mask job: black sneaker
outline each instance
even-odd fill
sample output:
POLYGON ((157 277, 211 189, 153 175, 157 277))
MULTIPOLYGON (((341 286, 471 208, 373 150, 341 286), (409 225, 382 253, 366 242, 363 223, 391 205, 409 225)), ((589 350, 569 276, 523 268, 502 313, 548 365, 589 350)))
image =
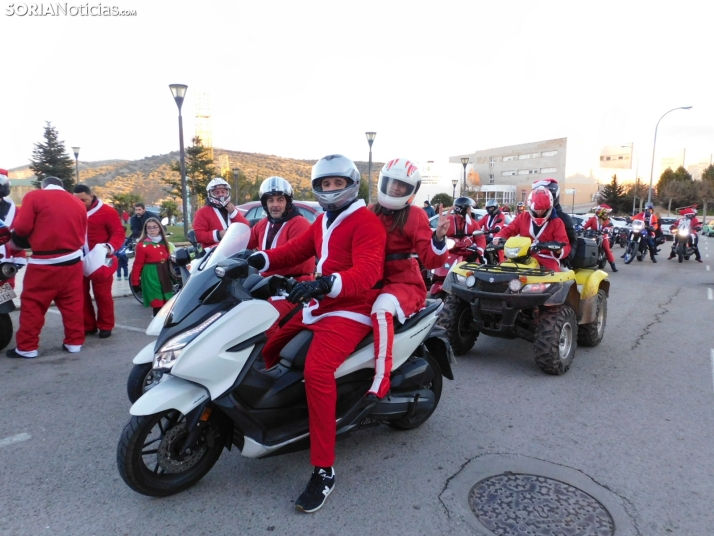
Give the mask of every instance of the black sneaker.
POLYGON ((335 475, 334 468, 330 468, 330 475, 323 469, 315 467, 310 480, 307 486, 295 503, 296 508, 306 513, 311 513, 316 511, 323 506, 326 499, 333 490, 335 485, 335 475))

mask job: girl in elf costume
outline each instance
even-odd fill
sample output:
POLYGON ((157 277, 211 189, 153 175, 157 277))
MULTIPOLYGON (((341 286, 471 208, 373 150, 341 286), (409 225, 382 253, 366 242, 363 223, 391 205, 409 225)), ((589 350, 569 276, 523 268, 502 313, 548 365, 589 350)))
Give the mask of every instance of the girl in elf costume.
POLYGON ((158 219, 150 218, 145 222, 143 230, 135 249, 135 257, 131 275, 131 283, 136 292, 141 291, 145 307, 153 307, 154 317, 161 308, 174 294, 169 265, 170 255, 174 248, 173 244, 169 243, 164 233, 163 227, 158 219))

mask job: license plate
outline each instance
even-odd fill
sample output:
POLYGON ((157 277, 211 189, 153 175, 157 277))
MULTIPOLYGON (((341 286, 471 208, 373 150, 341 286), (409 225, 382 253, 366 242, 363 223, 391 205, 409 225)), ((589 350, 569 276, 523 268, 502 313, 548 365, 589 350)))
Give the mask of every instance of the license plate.
POLYGON ((9 283, 4 283, 0 288, 0 305, 15 298, 17 296, 9 283))

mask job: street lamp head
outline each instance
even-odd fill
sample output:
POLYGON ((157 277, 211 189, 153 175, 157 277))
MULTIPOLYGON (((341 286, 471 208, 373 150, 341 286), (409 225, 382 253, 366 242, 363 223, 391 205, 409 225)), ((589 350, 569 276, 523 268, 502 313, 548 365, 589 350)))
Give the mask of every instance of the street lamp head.
POLYGON ((376 132, 366 132, 366 137, 370 147, 371 149, 374 140, 376 136, 376 132))
POLYGON ((455 187, 457 184, 458 183, 458 179, 452 179, 452 185, 455 187))
POLYGON ((233 177, 236 179, 238 179, 239 175, 239 168, 235 167, 237 168, 233 168, 232 171, 233 177))
POLYGON ((465 168, 469 162, 469 157, 461 157, 461 162, 464 167, 465 168))
POLYGON ((685 107, 681 107, 681 109, 687 110, 692 108, 694 106, 683 106, 685 107))
POLYGON ((172 94, 178 107, 180 111, 188 86, 183 84, 170 84, 169 86, 172 94))
POLYGON ((72 150, 75 156, 75 158, 78 158, 79 153, 80 149, 80 147, 72 147, 72 150))

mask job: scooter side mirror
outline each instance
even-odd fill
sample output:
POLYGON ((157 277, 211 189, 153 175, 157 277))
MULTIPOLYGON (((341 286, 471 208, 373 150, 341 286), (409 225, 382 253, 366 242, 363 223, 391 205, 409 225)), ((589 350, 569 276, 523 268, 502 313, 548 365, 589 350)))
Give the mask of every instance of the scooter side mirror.
POLYGON ((484 236, 485 234, 483 230, 475 230, 474 232, 473 230, 472 236, 476 237, 480 236, 484 236))
POLYGON ((190 255, 187 248, 177 248, 174 254, 175 259, 174 262, 179 266, 187 266, 191 260, 190 255))
POLYGON ((195 247, 197 246, 197 242, 195 232, 192 228, 191 230, 189 230, 186 238, 188 239, 191 244, 195 247))
POLYGON ((230 259, 219 262, 214 270, 216 275, 219 279, 232 279, 234 280, 247 277, 250 272, 250 268, 246 261, 241 259, 236 260, 230 259))

